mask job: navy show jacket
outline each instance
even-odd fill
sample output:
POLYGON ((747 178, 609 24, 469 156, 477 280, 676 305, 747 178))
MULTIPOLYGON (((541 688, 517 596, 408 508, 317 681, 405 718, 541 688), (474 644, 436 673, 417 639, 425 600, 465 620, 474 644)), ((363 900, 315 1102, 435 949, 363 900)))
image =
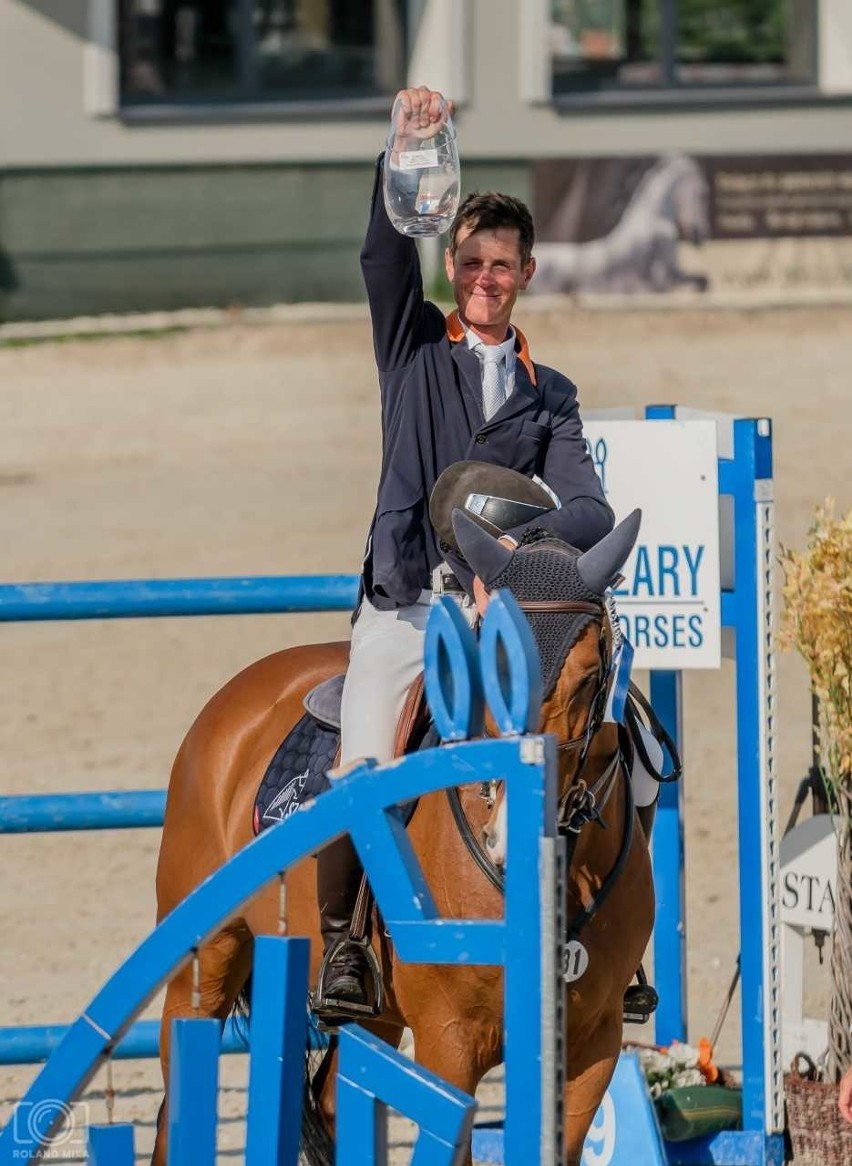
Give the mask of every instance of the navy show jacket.
MULTIPOLYGON (((439 473, 458 460, 481 460, 541 477, 558 496, 563 506, 534 521, 579 549, 586 550, 612 529, 613 518, 583 440, 576 386, 559 372, 531 361, 525 339, 517 328, 515 390, 487 423, 482 412, 481 363, 467 343, 457 312, 446 318, 437 306, 425 300, 416 243, 394 229, 384 208, 381 158, 377 167, 369 224, 360 259, 370 307, 381 397, 382 461, 376 509, 370 528, 363 568, 363 590, 377 609, 411 605, 430 584, 432 570, 446 557, 428 518, 428 500, 439 473)), ((509 532, 518 538, 524 527, 509 532)))

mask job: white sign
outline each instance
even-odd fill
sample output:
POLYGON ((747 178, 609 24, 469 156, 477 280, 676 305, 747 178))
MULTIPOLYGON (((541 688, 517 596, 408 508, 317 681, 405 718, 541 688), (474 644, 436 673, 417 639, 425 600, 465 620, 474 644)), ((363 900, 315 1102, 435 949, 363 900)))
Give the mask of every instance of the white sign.
POLYGON ((836 835, 830 815, 817 815, 799 824, 781 840, 781 916, 784 923, 790 926, 823 930, 832 933, 834 924, 837 853, 836 835))
POLYGON ((644 514, 637 544, 622 572, 626 581, 614 592, 622 625, 635 650, 634 667, 660 669, 718 669, 721 661, 721 624, 717 434, 715 422, 703 420, 678 421, 592 420, 584 423, 585 438, 608 501, 619 521, 638 506, 644 514))

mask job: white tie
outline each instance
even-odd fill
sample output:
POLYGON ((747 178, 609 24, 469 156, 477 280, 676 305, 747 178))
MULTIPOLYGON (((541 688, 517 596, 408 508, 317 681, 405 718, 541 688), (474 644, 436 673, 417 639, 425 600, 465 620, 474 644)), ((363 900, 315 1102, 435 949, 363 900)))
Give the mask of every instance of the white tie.
POLYGON ((505 387, 505 356, 502 346, 479 343, 475 349, 482 365, 483 412, 487 422, 496 413, 506 400, 505 387))

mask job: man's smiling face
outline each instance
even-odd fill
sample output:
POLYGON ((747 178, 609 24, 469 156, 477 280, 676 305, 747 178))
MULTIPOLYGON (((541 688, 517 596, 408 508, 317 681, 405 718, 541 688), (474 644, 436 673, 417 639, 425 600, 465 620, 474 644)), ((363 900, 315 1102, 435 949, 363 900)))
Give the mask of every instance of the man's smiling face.
POLYGON ((453 287, 454 296, 462 321, 487 342, 493 344, 502 342, 506 337, 512 312, 520 290, 525 290, 535 270, 535 260, 531 258, 526 264, 522 263, 518 231, 515 227, 476 230, 463 226, 457 231, 455 253, 448 249, 445 254, 446 274, 453 287))

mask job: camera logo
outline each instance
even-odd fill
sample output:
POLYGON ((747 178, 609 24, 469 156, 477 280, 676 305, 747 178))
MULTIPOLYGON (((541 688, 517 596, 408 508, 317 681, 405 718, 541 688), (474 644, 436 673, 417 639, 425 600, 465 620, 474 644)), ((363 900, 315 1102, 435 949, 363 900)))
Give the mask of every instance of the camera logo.
POLYGON ((22 1102, 16 1107, 13 1117, 13 1136, 16 1143, 21 1146, 21 1155, 25 1155, 34 1142, 42 1147, 39 1160, 61 1159, 65 1161, 72 1159, 86 1160, 86 1132, 89 1122, 89 1109, 87 1103, 78 1103, 72 1106, 59 1099, 46 1099, 38 1102, 22 1102))

